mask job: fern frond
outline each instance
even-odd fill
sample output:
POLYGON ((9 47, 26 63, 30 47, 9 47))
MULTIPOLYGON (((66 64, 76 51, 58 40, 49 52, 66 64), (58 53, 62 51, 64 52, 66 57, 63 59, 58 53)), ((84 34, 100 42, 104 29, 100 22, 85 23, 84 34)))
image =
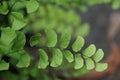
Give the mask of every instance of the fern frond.
MULTIPOLYGON (((72 46, 69 46, 71 38, 71 35, 69 33, 65 32, 62 33, 59 37, 58 39, 57 37, 57 33, 53 30, 50 29, 50 30, 45 31, 46 34, 47 32, 47 34, 43 36, 44 38, 46 35, 46 43, 50 42, 50 44, 45 44, 45 46, 41 47, 40 45, 40 48, 48 48, 47 50, 49 49, 49 53, 47 53, 47 51, 43 50, 46 52, 41 51, 39 51, 40 54, 44 54, 46 53, 46 55, 44 56, 40 55, 40 61, 42 65, 43 63, 46 65, 44 68, 46 68, 46 66, 48 66, 48 62, 46 62, 44 63, 45 62, 42 60, 46 58, 45 57, 50 59, 50 61, 49 62, 51 67, 57 67, 61 65, 64 58, 66 58, 70 64, 72 61, 74 64, 74 68, 76 69, 80 69, 84 66, 86 66, 87 71, 88 70, 92 70, 90 69, 96 68, 97 71, 102 71, 101 69, 99 70, 99 67, 95 66, 98 65, 100 61, 103 57, 104 53, 101 49, 98 49, 96 52, 96 48, 94 44, 89 45, 86 49, 84 49, 82 53, 79 53, 84 45, 85 45, 85 41, 83 37, 79 36, 76 39, 72 44, 72 46), (71 47, 72 50, 70 50, 67 48, 68 46, 71 47), (48 56, 48 54, 51 54, 52 56, 53 57, 48 56), (58 45, 55 45, 56 44, 58 45)), ((39 45, 39 41, 40 39, 38 39, 38 45, 36 44, 38 47, 39 45)), ((32 36, 30 40, 34 37, 32 36)), ((43 38, 41 37, 42 40, 43 38)))

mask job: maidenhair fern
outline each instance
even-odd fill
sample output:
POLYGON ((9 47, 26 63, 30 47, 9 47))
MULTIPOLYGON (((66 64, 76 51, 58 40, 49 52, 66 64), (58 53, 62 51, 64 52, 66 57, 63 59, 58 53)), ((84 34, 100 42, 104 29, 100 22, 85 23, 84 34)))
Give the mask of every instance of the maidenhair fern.
MULTIPOLYGON (((63 60, 63 57, 67 59, 69 63, 70 62, 73 62, 74 60, 75 64, 75 68, 74 66, 75 69, 79 69, 83 67, 85 65, 88 70, 90 70, 94 68, 95 68, 96 64, 98 64, 101 59, 102 59, 104 54, 102 50, 100 49, 96 50, 96 49, 95 45, 92 44, 85 49, 82 53, 79 53, 79 52, 82 48, 84 46, 85 40, 80 36, 78 36, 71 46, 72 48, 72 51, 67 49, 68 46, 70 47, 70 46, 69 46, 70 42, 71 39, 70 34, 66 34, 66 32, 63 32, 60 36, 60 42, 58 37, 57 39, 57 33, 53 30, 49 29, 51 30, 44 31, 45 33, 45 35, 43 37, 46 37, 46 41, 44 46, 42 47, 43 46, 39 46, 43 48, 48 48, 48 50, 49 48, 49 53, 47 53, 48 51, 42 50, 40 48, 39 52, 40 54, 44 54, 40 56, 40 60, 41 60, 38 66, 39 66, 40 69, 40 63, 44 63, 45 66, 46 64, 45 69, 48 64, 48 58, 49 58, 47 54, 50 54, 52 55, 52 59, 50 61, 52 62, 49 62, 50 66, 55 67, 57 67, 61 65, 63 60)), ((38 46, 40 45, 39 42, 40 39, 43 39, 41 35, 39 32, 39 36, 33 35, 35 36, 32 36, 30 40, 30 44, 34 43, 33 42, 32 40, 34 40, 38 42, 36 45, 38 46), (39 37, 40 35, 41 37, 39 37)), ((42 66, 41 68, 43 68, 42 66)), ((106 67, 105 68, 106 70, 106 67)))
POLYGON ((49 64, 48 57, 47 53, 42 49, 40 49, 38 50, 40 57, 40 59, 38 63, 38 68, 45 69, 48 65, 49 64))
MULTIPOLYGON (((20 76, 22 76, 21 80, 27 80, 29 74, 33 77, 37 77, 38 80, 39 80, 38 74, 39 74, 38 70, 43 71, 41 77, 46 80, 50 79, 50 78, 47 74, 49 73, 43 70, 55 69, 55 67, 60 68, 61 66, 65 67, 69 64, 73 64, 72 68, 76 69, 75 74, 75 75, 79 75, 80 73, 79 72, 83 73, 88 71, 94 69, 99 72, 103 71, 108 67, 107 63, 103 63, 99 62, 103 59, 104 53, 102 49, 96 49, 95 45, 91 43, 88 47, 84 48, 83 48, 85 44, 84 36, 88 35, 89 29, 89 25, 86 23, 81 23, 81 18, 76 14, 75 9, 75 8, 79 8, 79 4, 80 6, 80 10, 84 12, 87 8, 84 3, 86 3, 89 5, 93 5, 103 3, 108 3, 113 2, 112 8, 116 9, 120 7, 117 3, 117 5, 114 4, 119 1, 118 0, 112 1, 114 0, 85 0, 73 1, 72 3, 72 0, 67 1, 63 0, 19 0, 21 1, 15 0, 0 0, 0 35, 1 33, 0 40, 0 71, 6 70, 10 71, 8 70, 12 67, 10 66, 15 67, 19 73, 20 76), (30 54, 30 51, 32 51, 35 49, 37 50, 30 54), (40 58, 37 58, 31 55, 36 55, 34 53, 40 58), (28 47, 31 48, 29 52, 27 49, 28 47), (65 63, 66 59, 67 63, 65 63), (63 65, 64 63, 67 65, 63 65), (7 58, 8 60, 5 59, 7 58)), ((12 73, 11 75, 15 77, 11 80, 17 79, 12 73)), ((71 66, 70 66, 66 68, 71 68, 71 66)), ((8 75, 9 73, 6 72, 8 75)))
MULTIPOLYGON (((31 47, 38 45, 38 46, 40 45, 39 42, 40 39, 44 39, 42 37, 46 37, 46 41, 44 46, 43 47, 43 48, 38 51, 40 55, 40 59, 39 61, 38 68, 46 68, 49 63, 48 59, 48 55, 46 55, 52 53, 51 63, 50 61, 50 66, 55 67, 57 67, 61 65, 63 60, 63 55, 68 61, 69 62, 73 62, 75 57, 75 69, 79 69, 83 67, 83 65, 86 65, 87 69, 89 70, 95 68, 95 66, 103 57, 104 52, 100 49, 96 52, 96 47, 92 44, 81 53, 79 53, 79 52, 84 45, 85 41, 84 40, 81 36, 78 36, 71 46, 74 53, 71 53, 71 51, 67 49, 68 46, 70 42, 71 37, 68 34, 67 37, 65 32, 61 34, 60 39, 60 41, 57 40, 57 34, 54 30, 50 29, 51 30, 44 30, 45 34, 46 35, 42 36, 42 34, 38 33, 31 37, 30 42, 31 47), (46 50, 42 50, 45 48, 47 48, 49 49, 49 53, 48 54, 46 50), (60 43, 57 45, 55 44, 60 43), (85 64, 83 63, 85 62, 85 64)), ((3 55, 6 54, 10 54, 8 53, 14 54, 14 51, 17 51, 22 50, 25 44, 25 38, 24 33, 17 31, 19 32, 15 32, 12 28, 7 27, 7 28, 2 29, 1 39, 0 40, 3 45, 1 45, 1 50, 3 55)), ((15 65, 18 67, 28 67, 30 64, 30 56, 25 52, 21 54, 21 56, 17 59, 19 60, 17 64, 15 65)), ((40 48, 42 47, 41 45, 40 48)))
POLYGON ((1 60, 0 63, 0 70, 8 70, 9 66, 9 63, 8 63, 3 60, 1 60))

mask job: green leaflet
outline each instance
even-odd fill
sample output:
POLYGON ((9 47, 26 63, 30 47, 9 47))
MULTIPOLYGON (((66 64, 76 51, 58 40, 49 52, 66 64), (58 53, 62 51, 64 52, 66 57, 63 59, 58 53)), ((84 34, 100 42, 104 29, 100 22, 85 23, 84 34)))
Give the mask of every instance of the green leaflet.
POLYGON ((115 10, 120 8, 120 4, 119 0, 114 0, 112 4, 112 8, 115 9, 115 10))
POLYGON ((9 63, 6 62, 2 60, 0 62, 0 71, 4 70, 8 70, 9 66, 9 63))
POLYGON ((13 43, 14 39, 15 39, 16 35, 15 31, 11 30, 8 26, 7 28, 2 28, 1 36, 0 41, 0 52, 3 54, 5 54, 9 52, 13 43))
POLYGON ((83 67, 84 63, 83 58, 82 59, 81 54, 75 54, 75 64, 74 68, 77 69, 79 69, 83 67))
POLYGON ((16 60, 20 59, 21 55, 26 51, 24 50, 19 50, 17 51, 11 51, 8 55, 12 58, 16 60))
POLYGON ((38 33, 36 34, 30 38, 30 46, 32 47, 38 44, 41 37, 41 35, 42 34, 38 33))
POLYGON ((2 1, 2 4, 0 6, 0 14, 6 15, 9 11, 8 9, 8 5, 6 1, 2 1))
POLYGON ((79 35, 73 44, 72 47, 73 51, 77 52, 78 51, 82 48, 85 42, 83 38, 80 36, 79 35))
POLYGON ((99 72, 101 72, 107 69, 108 65, 107 63, 96 63, 96 67, 95 70, 99 72))
POLYGON ((22 54, 16 66, 19 68, 28 67, 30 64, 30 55, 26 54, 28 53, 23 53, 25 54, 22 54))
POLYGON ((98 62, 103 58, 104 54, 104 53, 102 49, 98 49, 96 53, 95 54, 94 56, 93 54, 93 60, 94 58, 95 62, 98 62))
POLYGON ((23 2, 22 1, 18 1, 13 5, 12 10, 17 11, 21 9, 25 8, 25 6, 23 2))
POLYGON ((83 37, 87 35, 90 30, 90 28, 88 24, 86 23, 82 25, 76 29, 75 34, 77 36, 83 36, 83 37))
POLYGON ((69 44, 71 38, 71 34, 67 32, 62 32, 60 40, 60 41, 59 45, 60 43, 60 48, 63 49, 67 48, 67 47, 69 44))
POLYGON ((61 51, 57 48, 54 48, 52 51, 52 60, 50 66, 55 67, 57 67, 61 65, 63 60, 63 56, 61 51))
POLYGON ((80 11, 84 13, 88 11, 88 7, 84 5, 81 5, 79 9, 82 10, 80 11))
POLYGON ((89 70, 93 69, 95 66, 94 61, 90 58, 86 58, 85 60, 86 64, 86 68, 89 70))
POLYGON ((45 30, 46 36, 47 38, 46 41, 47 39, 46 44, 48 47, 54 47, 56 45, 57 41, 57 35, 55 31, 51 29, 47 30, 45 30))
POLYGON ((40 57, 40 59, 38 63, 38 68, 45 69, 48 65, 49 64, 48 59, 47 53, 42 49, 40 49, 38 50, 40 57))
POLYGON ((3 54, 7 54, 10 50, 10 48, 9 50, 10 46, 6 46, 0 39, 0 54, 2 55, 3 54))
POLYGON ((0 38, 3 44, 7 46, 9 46, 15 38, 16 36, 16 34, 14 30, 13 30, 9 27, 5 28, 2 28, 1 38, 0 38))
POLYGON ((26 22, 24 18, 22 13, 18 12, 12 12, 11 16, 10 17, 10 18, 12 21, 11 20, 12 24, 12 29, 15 30, 19 30, 23 28, 26 24, 26 22))
POLYGON ((26 5, 27 13, 31 13, 36 11, 38 9, 39 5, 40 4, 36 1, 38 0, 30 0, 26 2, 26 5))
POLYGON ((67 50, 63 52, 65 57, 68 61, 69 63, 70 61, 70 63, 74 61, 74 58, 72 53, 68 50, 67 50))
POLYGON ((19 31, 16 32, 17 36, 15 39, 14 43, 12 47, 12 50, 22 50, 23 49, 26 42, 26 38, 24 33, 19 31))
POLYGON ((85 57, 90 57, 94 55, 96 50, 96 48, 94 44, 92 44, 87 48, 83 51, 84 58, 85 57))

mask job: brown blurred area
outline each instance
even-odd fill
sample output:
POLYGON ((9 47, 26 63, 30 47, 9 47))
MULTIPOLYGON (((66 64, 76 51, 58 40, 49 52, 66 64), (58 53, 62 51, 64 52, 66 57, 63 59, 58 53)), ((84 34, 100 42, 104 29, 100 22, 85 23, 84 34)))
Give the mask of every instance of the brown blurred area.
POLYGON ((112 10, 110 6, 111 5, 96 5, 98 6, 91 7, 89 8, 87 13, 83 14, 82 14, 79 12, 82 17, 84 22, 88 22, 90 24, 91 28, 90 32, 86 38, 87 44, 94 43, 97 47, 98 48, 102 48, 104 50, 105 54, 105 56, 103 62, 107 62, 109 66, 108 69, 103 72, 99 73, 93 70, 89 73, 86 75, 81 76, 76 78, 72 78, 75 80, 120 80, 120 34, 119 36, 120 32, 120 10, 112 10))

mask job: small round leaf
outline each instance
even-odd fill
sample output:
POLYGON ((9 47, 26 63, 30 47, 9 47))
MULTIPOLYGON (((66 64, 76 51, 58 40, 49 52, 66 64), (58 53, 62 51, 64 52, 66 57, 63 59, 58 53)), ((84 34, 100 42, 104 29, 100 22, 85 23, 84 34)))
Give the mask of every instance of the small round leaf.
POLYGON ((20 58, 18 63, 17 64, 18 69, 19 68, 28 67, 30 64, 30 57, 27 53, 23 53, 25 54, 22 54, 20 58))
POLYGON ((8 70, 9 66, 9 63, 6 62, 2 60, 0 62, 0 71, 4 70, 8 70))
POLYGON ((38 44, 41 37, 41 35, 42 34, 38 33, 36 34, 30 38, 30 46, 32 47, 38 44))
POLYGON ((84 63, 83 58, 82 59, 81 54, 75 54, 75 64, 74 68, 77 69, 79 69, 83 67, 84 63))
POLYGON ((48 65, 49 64, 48 59, 47 53, 42 49, 40 49, 38 50, 40 57, 40 59, 38 63, 38 68, 45 69, 48 65))
POLYGON ((90 58, 86 58, 85 60, 86 64, 86 68, 89 70, 93 69, 95 66, 94 61, 90 58))
POLYGON ((18 12, 12 12, 12 15, 10 17, 12 21, 13 19, 12 23, 13 21, 12 25, 12 29, 15 30, 19 30, 23 28, 24 26, 25 28, 26 22, 24 18, 22 13, 18 12))
POLYGON ((71 34, 67 32, 62 32, 60 40, 60 48, 64 49, 65 48, 68 46, 71 38, 71 34))
POLYGON ((67 62, 71 62, 70 63, 74 61, 73 55, 69 50, 65 50, 67 51, 64 51, 64 54, 65 58, 69 61, 67 62))
POLYGON ((12 50, 17 51, 18 50, 22 50, 24 47, 26 42, 26 38, 24 33, 20 31, 17 31, 16 33, 17 35, 14 41, 14 43, 12 47, 12 50))
POLYGON ((90 28, 88 24, 86 23, 80 26, 76 29, 75 34, 77 36, 83 36, 83 37, 87 35, 90 30, 90 28))
POLYGON ((27 13, 31 13, 36 11, 38 9, 39 5, 39 3, 35 0, 29 0, 29 2, 28 0, 26 4, 27 12, 27 13))
POLYGON ((94 55, 96 51, 96 49, 95 45, 91 44, 88 48, 86 48, 83 52, 84 57, 90 57, 94 55))
POLYGON ((50 66, 55 67, 57 67, 62 64, 63 58, 62 52, 58 49, 57 48, 53 48, 52 53, 53 54, 52 59, 50 66))
POLYGON ((107 63, 96 63, 96 67, 95 70, 99 72, 101 72, 107 69, 108 65, 107 63))
POLYGON ((72 47, 73 51, 77 52, 78 51, 82 48, 85 42, 83 38, 80 36, 79 35, 73 44, 72 47))
POLYGON ((54 47, 56 45, 57 41, 57 35, 55 31, 51 29, 47 30, 49 29, 45 30, 46 36, 47 37, 46 41, 47 39, 46 43, 48 47, 54 47))
POLYGON ((96 61, 94 62, 98 62, 103 58, 104 54, 103 50, 102 49, 98 49, 94 56, 93 55, 93 59, 96 61))

